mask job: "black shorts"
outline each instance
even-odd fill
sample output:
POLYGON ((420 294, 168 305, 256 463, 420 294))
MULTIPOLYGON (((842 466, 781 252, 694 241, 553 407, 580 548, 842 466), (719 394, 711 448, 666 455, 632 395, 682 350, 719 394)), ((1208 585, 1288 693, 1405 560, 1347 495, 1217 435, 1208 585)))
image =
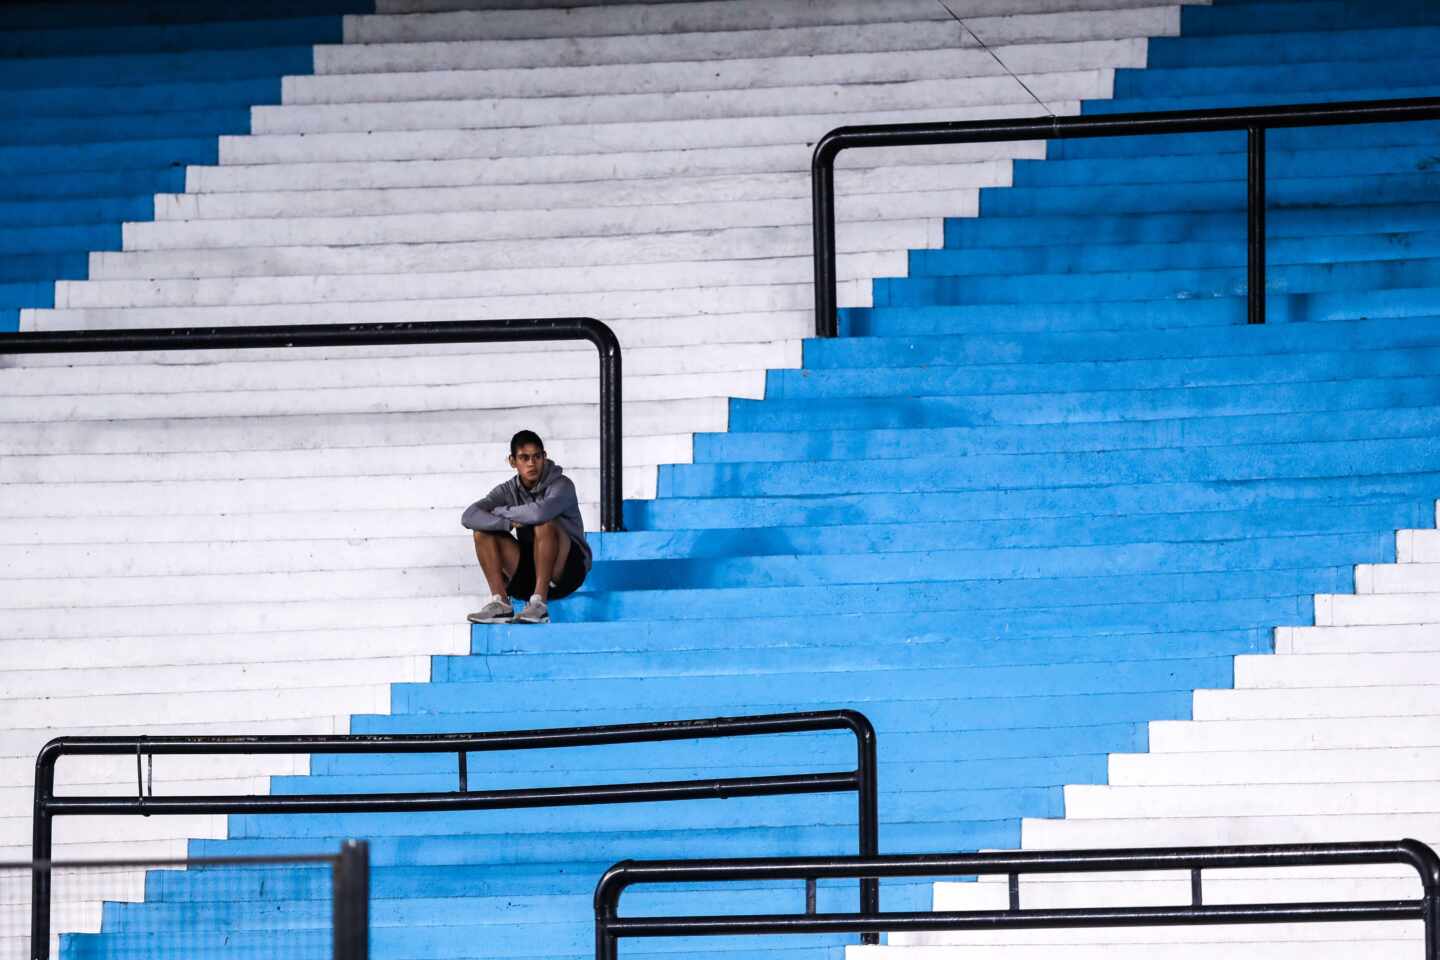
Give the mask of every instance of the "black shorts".
MULTIPOLYGON (((507 593, 515 599, 528 600, 535 592, 534 541, 533 527, 519 526, 515 531, 520 551, 519 565, 507 583, 507 593)), ((565 566, 553 580, 548 599, 560 599, 574 592, 582 585, 587 573, 581 549, 572 542, 565 566)))

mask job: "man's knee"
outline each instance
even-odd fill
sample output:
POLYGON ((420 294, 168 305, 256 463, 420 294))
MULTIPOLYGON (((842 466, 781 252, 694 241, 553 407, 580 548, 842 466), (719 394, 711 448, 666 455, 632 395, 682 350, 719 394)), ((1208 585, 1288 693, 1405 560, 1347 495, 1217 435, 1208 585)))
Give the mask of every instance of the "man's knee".
POLYGON ((557 539, 561 533, 559 527, 552 521, 548 521, 543 523, 535 525, 532 529, 534 537, 538 540, 544 539, 549 540, 557 539))

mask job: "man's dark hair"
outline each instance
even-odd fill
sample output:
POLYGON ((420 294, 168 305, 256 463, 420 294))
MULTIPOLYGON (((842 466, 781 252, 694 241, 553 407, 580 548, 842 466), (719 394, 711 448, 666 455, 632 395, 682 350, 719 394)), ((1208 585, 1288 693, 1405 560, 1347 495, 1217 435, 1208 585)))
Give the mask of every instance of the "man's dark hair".
POLYGON ((510 455, 514 457, 521 447, 528 445, 534 445, 544 451, 544 445, 539 435, 530 430, 522 430, 514 434, 510 442, 510 455))

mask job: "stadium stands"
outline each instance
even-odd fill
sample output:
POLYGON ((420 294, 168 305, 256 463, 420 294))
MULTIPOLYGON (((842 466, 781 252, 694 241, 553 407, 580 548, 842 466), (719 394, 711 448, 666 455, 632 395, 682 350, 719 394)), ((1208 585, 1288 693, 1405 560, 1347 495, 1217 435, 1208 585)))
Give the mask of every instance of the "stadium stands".
MULTIPOLYGON (((57 283, 53 310, 20 299, 22 329, 589 313, 613 323, 626 346, 628 534, 597 536, 593 579, 544 629, 461 626, 479 586, 454 517, 492 479, 512 426, 535 426, 594 496, 593 361, 581 351, 368 351, 343 355, 29 361, 0 371, 6 419, 0 533, 6 545, 6 794, 0 846, 23 852, 29 762, 45 737, 62 731, 423 731, 545 726, 833 705, 864 709, 881 729, 883 851, 1043 845, 1132 835, 1134 810, 1162 811, 1163 777, 1129 786, 1116 771, 1162 761, 1163 735, 1219 722, 1230 708, 1269 684, 1316 687, 1391 675, 1423 680, 1435 578, 1419 563, 1433 519, 1438 478, 1432 125, 1272 135, 1271 327, 1243 323, 1243 155, 1235 138, 1074 143, 858 155, 840 175, 844 338, 809 342, 807 142, 839 123, 1129 109, 1433 94, 1433 11, 1418 2, 1218 3, 1182 10, 1110 0, 967 4, 963 26, 938 2, 878 4, 665 3, 545 12, 388 13, 346 19, 343 45, 315 47, 313 76, 287 76, 283 105, 261 107, 145 219, 124 210, 123 250, 92 255, 87 278, 57 283), (1374 631, 1325 632, 1349 606, 1358 562, 1363 609, 1403 608, 1385 636, 1413 654, 1373 669, 1374 631), (1311 642, 1363 657, 1300 660, 1311 642)), ((327 848, 342 834, 375 840, 375 946, 381 956, 577 956, 588 952, 588 889, 616 857, 851 851, 854 802, 838 797, 516 815, 245 817, 61 824, 61 852, 109 854, 190 850, 233 854, 327 848)), ((108 907, 104 936, 75 938, 76 954, 112 956, 199 930, 263 949, 250 923, 281 913, 303 938, 320 936, 315 887, 263 874, 243 911, 215 906, 204 876, 152 876, 146 903, 108 907)), ((472 764, 471 782, 495 786, 706 767, 775 771, 844 753, 816 737, 772 748, 655 749, 472 764)), ((271 775, 276 792, 450 788, 452 760, 322 758, 162 768, 161 789, 221 790, 271 775)), ((1208 795, 1216 839, 1255 838, 1220 765, 1208 795)), ((841 936, 821 943, 707 943, 775 956, 839 950, 841 936)), ((134 766, 94 764, 68 780, 128 790, 134 766)), ((1289 817, 1291 793, 1350 809, 1322 790, 1244 792, 1289 817)), ((926 885, 893 884, 886 906, 928 904, 926 885)), ((1182 806, 1155 818, 1154 843, 1199 837, 1173 828, 1182 806)), ((1423 707, 1424 681, 1378 697, 1423 707)), ((937 892, 937 898, 985 896, 985 883, 937 892)), ((756 887, 738 909, 773 902, 778 892, 756 887)), ((1374 787, 1374 804, 1424 791, 1374 787)), ((1362 758, 1404 773, 1405 759, 1362 758)))

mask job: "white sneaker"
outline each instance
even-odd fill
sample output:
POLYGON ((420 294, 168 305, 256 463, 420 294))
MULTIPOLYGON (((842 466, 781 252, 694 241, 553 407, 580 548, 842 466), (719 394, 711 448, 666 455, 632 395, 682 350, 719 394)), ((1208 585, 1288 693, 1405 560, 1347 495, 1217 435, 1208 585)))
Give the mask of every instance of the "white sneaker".
POLYGON ((514 619, 517 623, 537 624, 550 622, 547 603, 537 595, 533 595, 527 604, 514 619))

